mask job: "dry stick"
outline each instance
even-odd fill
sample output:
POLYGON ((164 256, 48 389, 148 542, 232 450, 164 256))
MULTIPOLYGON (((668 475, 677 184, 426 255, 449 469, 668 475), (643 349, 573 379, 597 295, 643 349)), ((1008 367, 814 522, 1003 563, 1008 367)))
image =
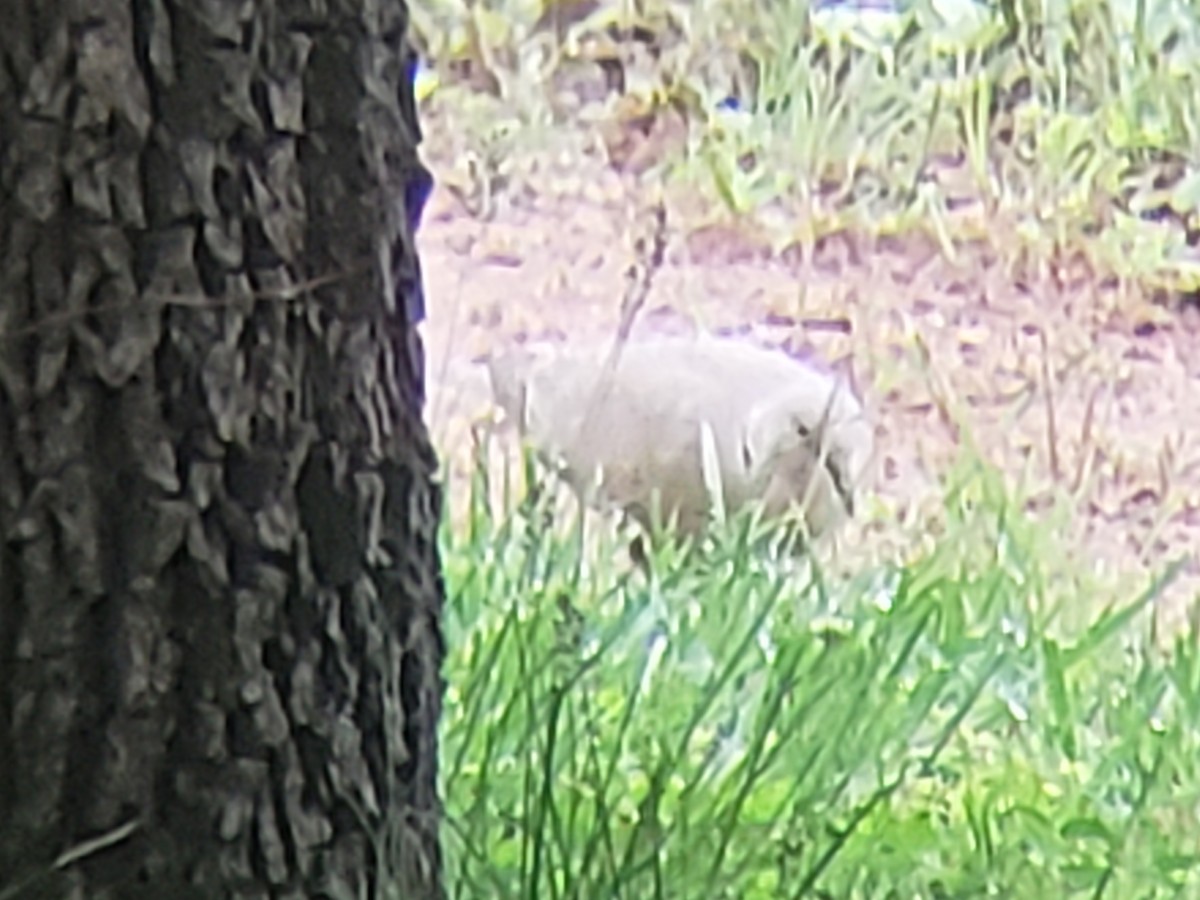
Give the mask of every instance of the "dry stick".
POLYGON ((50 869, 43 869, 0 888, 0 900, 12 900, 26 893, 32 893, 29 889, 53 871, 62 871, 123 841, 132 835, 142 827, 141 819, 135 818, 98 836, 77 844, 60 854, 52 863, 50 869))
POLYGON ((1057 443, 1057 422, 1054 398, 1054 387, 1049 362, 1048 340, 1044 328, 1039 332, 1042 354, 1042 374, 1046 404, 1048 450, 1052 477, 1057 485, 1061 480, 1061 474, 1057 443))
POLYGON ((1080 432, 1080 450, 1074 479, 1070 491, 1077 503, 1081 501, 1085 481, 1089 478, 1100 450, 1093 442, 1093 431, 1096 405, 1101 388, 1098 384, 1093 388, 1086 406, 1080 432))
POLYGON ((956 443, 962 443, 962 428, 951 408, 952 401, 949 388, 943 382, 935 367, 931 350, 922 336, 918 332, 914 337, 914 341, 930 392, 930 398, 942 424, 950 433, 956 443))
POLYGON ((652 210, 652 229, 649 235, 638 240, 635 244, 637 259, 626 271, 627 285, 621 308, 616 339, 606 367, 615 368, 622 348, 628 340, 637 316, 645 305, 654 279, 664 262, 666 239, 666 214, 663 200, 658 200, 652 210))
POLYGON ((814 499, 819 471, 826 470, 836 493, 841 494, 839 482, 828 465, 830 448, 826 435, 832 415, 832 409, 841 385, 837 384, 830 393, 824 406, 821 417, 810 433, 817 440, 817 454, 815 463, 810 472, 798 508, 804 533, 804 537, 807 541, 810 537, 804 520, 814 499))
POLYGON ((593 418, 592 412, 610 391, 621 353, 631 334, 633 326, 650 293, 654 278, 664 263, 666 239, 666 215, 664 203, 660 198, 651 211, 653 228, 650 235, 636 241, 635 248, 638 259, 626 269, 626 287, 620 310, 620 318, 615 339, 602 367, 595 389, 585 409, 581 430, 581 440, 587 436, 587 429, 593 418))
MULTIPOLYGON (((646 302, 655 276, 662 267, 665 257, 666 235, 666 214, 664 202, 660 197, 651 209, 652 225, 650 234, 637 240, 634 248, 638 258, 626 269, 626 287, 621 306, 617 333, 585 410, 580 426, 579 439, 583 447, 593 438, 589 433, 594 418, 593 413, 605 399, 611 390, 621 353, 630 336, 637 316, 646 302)), ((645 570, 648 564, 640 543, 629 547, 635 563, 645 570)), ((598 491, 604 473, 598 471, 590 474, 594 483, 585 490, 598 491)))
POLYGON ((1182 503, 1177 499, 1173 504, 1168 501, 1177 468, 1175 464, 1176 451, 1172 448, 1169 435, 1163 441, 1156 460, 1159 478, 1159 502, 1156 506, 1157 510, 1147 527, 1138 556, 1141 565, 1149 565, 1152 548, 1182 503))
MULTIPOLYGON (((1139 562, 1144 566, 1149 566, 1153 548, 1171 519, 1182 506, 1182 500, 1177 499, 1174 504, 1167 502, 1173 475, 1177 470, 1175 463, 1175 453, 1167 437, 1164 441, 1157 460, 1160 479, 1160 501, 1157 505, 1157 513, 1147 527, 1138 556, 1139 562)), ((1160 604, 1154 604, 1151 619, 1152 630, 1151 634, 1152 640, 1157 641, 1163 608, 1160 604)))

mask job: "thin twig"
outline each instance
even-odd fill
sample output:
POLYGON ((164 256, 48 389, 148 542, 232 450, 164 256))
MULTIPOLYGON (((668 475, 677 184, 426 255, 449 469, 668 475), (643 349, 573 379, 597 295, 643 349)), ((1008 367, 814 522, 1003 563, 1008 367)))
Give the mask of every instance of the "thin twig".
POLYGON ((1046 332, 1043 328, 1039 333, 1042 352, 1042 375, 1046 405, 1048 450, 1052 477, 1056 484, 1061 483, 1061 474, 1058 450, 1057 419, 1054 398, 1054 388, 1052 375, 1050 370, 1048 340, 1046 336, 1046 332))
POLYGON ((623 348, 628 341, 637 317, 644 306, 649 295, 654 279, 664 262, 666 242, 666 213, 664 203, 660 198, 654 205, 650 213, 652 223, 650 233, 635 242, 636 259, 626 270, 626 288, 621 305, 617 330, 613 344, 604 363, 595 389, 587 407, 583 422, 584 433, 593 417, 592 413, 608 394, 623 348))

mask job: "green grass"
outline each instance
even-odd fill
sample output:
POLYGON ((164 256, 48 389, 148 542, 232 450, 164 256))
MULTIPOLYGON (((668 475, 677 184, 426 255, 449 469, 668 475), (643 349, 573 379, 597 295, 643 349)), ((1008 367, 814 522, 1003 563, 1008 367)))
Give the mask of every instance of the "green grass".
POLYGON ((641 111, 670 107, 684 112, 688 126, 687 146, 649 176, 706 192, 714 204, 766 228, 777 245, 803 244, 842 227, 889 234, 918 230, 935 234, 952 253, 954 240, 994 242, 1016 266, 1043 269, 1078 251, 1101 274, 1194 297, 1200 286, 1200 11, 1186 0, 907 0, 900 13, 877 24, 843 11, 814 10, 809 0, 608 1, 557 36, 547 23, 553 11, 565 16, 581 5, 563 0, 494 0, 486 6, 464 0, 423 0, 414 4, 416 33, 444 84, 430 101, 434 109, 478 109, 479 93, 461 88, 450 71, 456 64, 487 75, 497 94, 491 117, 456 125, 481 128, 480 147, 501 144, 512 161, 535 150, 536 135, 548 126, 577 128, 583 115, 554 112, 557 75, 589 54, 604 57, 625 73, 626 95, 592 104, 591 117, 618 116, 621 103, 641 111), (656 51, 651 63, 619 31, 636 25, 656 51), (722 99, 735 97, 739 111, 722 109, 722 99))
MULTIPOLYGON (((864 568, 847 581, 748 551, 759 538, 750 522, 733 522, 700 552, 658 551, 653 580, 628 572, 608 531, 583 534, 551 516, 547 499, 493 506, 481 468, 466 523, 443 532, 449 654, 441 749, 448 887, 455 898, 1062 898, 1200 898, 1200 631, 1156 634, 1157 583, 1129 597, 1067 573, 1053 517, 1031 520, 994 472, 969 459, 949 475, 944 528, 914 537, 905 562, 864 568)), ((638 24, 658 50, 652 66, 622 61, 637 108, 683 110, 687 144, 645 178, 703 190, 727 214, 770 228, 778 245, 809 242, 844 227, 881 234, 927 231, 951 254, 962 240, 992 241, 1015 272, 1081 253, 1098 277, 1111 272, 1136 294, 1157 286, 1193 299, 1200 284, 1200 12, 1181 0, 1012 0, 982 8, 914 0, 884 33, 863 34, 858 20, 814 16, 805 0, 610 1, 559 37, 536 23, 552 2, 424 0, 414 6, 417 34, 443 81, 426 103, 483 167, 512 179, 550 131, 589 127, 553 110, 553 78, 614 24, 638 24), (455 80, 452 65, 489 72, 495 97, 455 80)), ((607 98, 597 116, 620 116, 619 99, 607 98)))
POLYGON ((835 582, 746 550, 757 536, 751 523, 733 523, 696 553, 659 550, 652 580, 624 570, 606 531, 582 540, 578 529, 551 526, 546 500, 526 500, 510 516, 494 516, 481 473, 466 527, 446 532, 448 683, 441 744, 447 871, 452 896, 464 898, 735 898, 1200 897, 1200 658, 1195 633, 1183 634, 1168 650, 1153 650, 1148 631, 1155 587, 1066 627, 1050 582, 1049 535, 1008 510, 993 473, 965 464, 948 502, 948 529, 921 558, 835 582))

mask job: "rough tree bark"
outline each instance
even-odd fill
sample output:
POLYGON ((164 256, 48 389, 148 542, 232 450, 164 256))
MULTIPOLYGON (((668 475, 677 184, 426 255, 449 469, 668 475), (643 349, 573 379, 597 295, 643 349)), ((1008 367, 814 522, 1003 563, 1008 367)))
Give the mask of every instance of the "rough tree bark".
POLYGON ((429 181, 419 163, 403 0, 0 0, 0 726, 0 898, 440 897, 434 733, 441 699, 440 576, 434 534, 440 512, 433 455, 421 420, 420 281, 412 236, 429 181))

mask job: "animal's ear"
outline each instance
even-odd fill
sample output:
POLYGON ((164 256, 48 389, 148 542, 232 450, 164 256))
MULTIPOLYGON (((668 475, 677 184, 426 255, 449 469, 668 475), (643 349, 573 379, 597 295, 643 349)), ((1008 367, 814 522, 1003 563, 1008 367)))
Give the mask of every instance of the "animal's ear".
POLYGON ((786 408, 775 402, 761 401, 753 406, 747 414, 744 423, 741 442, 742 460, 747 472, 755 470, 779 449, 781 442, 785 440, 790 433, 795 433, 794 418, 786 408))
POLYGON ((845 462, 839 453, 830 452, 825 464, 835 491, 842 502, 848 515, 855 516, 855 486, 846 471, 845 462))

